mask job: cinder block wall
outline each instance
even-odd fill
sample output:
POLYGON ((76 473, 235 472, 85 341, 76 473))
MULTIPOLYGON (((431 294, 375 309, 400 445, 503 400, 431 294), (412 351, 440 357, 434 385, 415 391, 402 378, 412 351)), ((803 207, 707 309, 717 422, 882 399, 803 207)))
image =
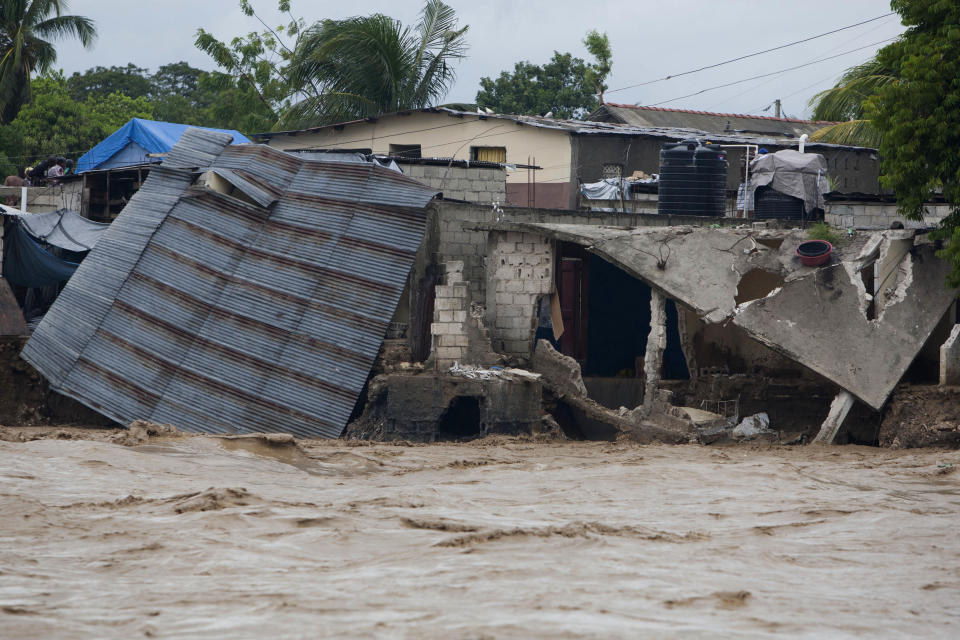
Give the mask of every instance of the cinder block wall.
POLYGON ((503 207, 498 211, 489 206, 439 201, 435 204, 436 226, 434 232, 438 234, 436 262, 463 261, 463 277, 468 283, 469 301, 484 304, 486 299, 485 294, 487 240, 488 232, 471 230, 477 223, 509 222, 524 222, 619 226, 667 226, 676 225, 709 226, 716 224, 736 226, 745 222, 740 219, 685 216, 669 216, 608 212, 503 207))
POLYGON ((432 349, 436 359, 436 369, 446 370, 456 362, 462 362, 468 346, 468 338, 465 326, 469 305, 467 286, 462 277, 463 265, 461 261, 445 262, 445 273, 442 284, 435 285, 434 321, 431 325, 432 349))
MULTIPOLYGON (((487 295, 487 268, 496 264, 488 255, 488 232, 471 229, 479 223, 508 222, 530 222, 617 226, 672 226, 676 225, 709 226, 716 224, 735 226, 744 223, 742 219, 684 216, 648 215, 644 214, 507 207, 496 209, 491 206, 441 201, 434 204, 431 237, 428 245, 436 247, 434 258, 435 263, 463 262, 462 277, 466 285, 467 296, 463 309, 469 310, 472 303, 483 306, 486 325, 491 331, 494 350, 506 353, 521 355, 527 348, 516 344, 520 334, 498 333, 504 326, 496 327, 498 316, 487 295), (515 341, 504 352, 501 341, 515 341)), ((531 304, 531 313, 535 312, 535 299, 531 304)), ((445 355, 454 355, 452 348, 445 355)), ((520 292, 504 292, 513 295, 520 292)), ((549 279, 552 286, 552 273, 549 279)), ((510 304, 516 304, 512 298, 510 304)))
POLYGON ((492 232, 490 236, 487 263, 487 286, 486 291, 488 318, 491 323, 491 336, 494 351, 527 359, 531 356, 534 334, 536 329, 539 298, 553 290, 553 242, 536 234, 516 232, 492 232))
POLYGON ((483 204, 506 203, 506 171, 501 168, 424 165, 418 164, 402 164, 401 167, 405 175, 420 181, 442 192, 445 198, 468 201, 483 204))
POLYGON ((843 228, 866 229, 889 229, 894 222, 901 222, 907 230, 934 226, 949 214, 951 206, 944 204, 930 204, 925 206, 924 220, 920 222, 905 219, 897 214, 897 204, 873 202, 848 202, 838 201, 828 203, 825 212, 825 219, 829 224, 843 228))

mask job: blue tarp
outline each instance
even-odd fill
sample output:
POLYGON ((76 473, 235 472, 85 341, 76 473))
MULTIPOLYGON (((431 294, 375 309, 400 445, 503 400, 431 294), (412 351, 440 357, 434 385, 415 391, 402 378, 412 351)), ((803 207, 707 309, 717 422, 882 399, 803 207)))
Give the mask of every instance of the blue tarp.
MULTIPOLYGON (((191 125, 154 121, 134 118, 78 159, 77 174, 86 171, 144 164, 150 161, 146 153, 166 153, 177 143, 183 134, 191 125)), ((233 144, 251 143, 249 139, 236 130, 213 129, 202 127, 197 128, 223 132, 233 136, 233 144)))
POLYGON ((3 276, 10 283, 25 287, 41 287, 59 283, 69 279, 77 268, 78 263, 65 260, 48 252, 23 229, 22 224, 18 222, 9 226, 4 241, 3 266, 3 276))

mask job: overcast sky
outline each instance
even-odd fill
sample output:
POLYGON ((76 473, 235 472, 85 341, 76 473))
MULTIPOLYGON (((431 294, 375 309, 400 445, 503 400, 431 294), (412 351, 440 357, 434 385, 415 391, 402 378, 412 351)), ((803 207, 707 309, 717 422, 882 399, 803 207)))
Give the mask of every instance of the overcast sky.
MULTIPOLYGON (((606 99, 610 102, 650 105, 667 101, 663 107, 771 115, 761 110, 779 97, 787 115, 802 117, 808 114, 807 102, 814 93, 831 86, 844 69, 869 59, 876 50, 903 30, 897 14, 772 53, 695 74, 620 91, 615 90, 798 40, 890 13, 889 0, 580 0, 448 0, 463 24, 468 25, 469 57, 458 66, 458 80, 445 101, 474 102, 480 78, 512 69, 517 60, 545 63, 555 50, 587 57, 581 38, 591 28, 609 34, 614 62, 606 99), (703 89, 853 51, 858 50, 811 66, 675 100, 703 89)), ((134 64, 154 70, 162 64, 183 60, 203 69, 214 69, 212 62, 192 44, 198 26, 225 40, 261 26, 240 12, 237 0, 164 0, 156 3, 131 0, 73 0, 70 12, 94 18, 101 37, 90 51, 72 43, 60 43, 58 65, 68 74, 95 66, 134 64)), ((310 22, 324 18, 336 18, 380 12, 412 25, 423 3, 415 0, 293 1, 293 12, 310 22)), ((284 20, 275 10, 276 0, 254 0, 254 5, 272 27, 284 20)))

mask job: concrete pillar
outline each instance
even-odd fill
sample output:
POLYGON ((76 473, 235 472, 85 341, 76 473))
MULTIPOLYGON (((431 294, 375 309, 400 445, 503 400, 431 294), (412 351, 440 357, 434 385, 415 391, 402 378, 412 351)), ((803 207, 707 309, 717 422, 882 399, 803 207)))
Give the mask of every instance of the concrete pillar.
POLYGON ((646 381, 643 401, 645 409, 650 409, 653 405, 656 396, 667 338, 666 327, 665 297, 655 289, 651 289, 651 312, 650 331, 648 337, 644 362, 644 372, 646 381))
POLYGON ((853 405, 855 400, 854 396, 849 392, 845 390, 839 393, 834 399, 831 404, 828 416, 822 424, 820 431, 813 441, 815 443, 832 444, 840 427, 853 405))
POLYGON ((940 376, 939 381, 941 386, 960 386, 960 340, 957 339, 960 334, 960 324, 955 324, 952 329, 948 338, 940 348, 940 376))

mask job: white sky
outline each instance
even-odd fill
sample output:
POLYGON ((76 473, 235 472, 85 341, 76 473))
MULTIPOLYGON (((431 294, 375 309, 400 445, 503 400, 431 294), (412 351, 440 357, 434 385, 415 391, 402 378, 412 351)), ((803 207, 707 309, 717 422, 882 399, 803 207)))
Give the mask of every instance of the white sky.
MULTIPOLYGON (((458 66, 458 80, 445 101, 473 102, 482 76, 494 77, 522 58, 538 64, 548 61, 555 49, 587 58, 581 39, 592 28, 608 34, 613 50, 613 71, 607 82, 612 90, 776 46, 889 13, 888 0, 587 0, 447 0, 469 28, 469 57, 458 66)), ((94 18, 101 36, 92 51, 70 42, 60 43, 58 65, 68 74, 91 67, 133 64, 153 70, 163 64, 183 60, 203 69, 214 69, 212 62, 192 44, 198 26, 225 40, 261 27, 240 12, 237 0, 162 0, 154 3, 135 0, 73 0, 70 12, 94 18)), ((894 37, 904 29, 895 15, 846 31, 719 68, 634 89, 607 92, 607 102, 651 104, 697 92, 705 88, 810 62, 894 37)), ((870 58, 883 43, 805 68, 669 102, 664 107, 769 115, 761 110, 779 97, 788 116, 807 116, 807 100, 818 91, 830 87, 845 69, 870 58)), ((411 0, 356 0, 349 2, 326 0, 293 0, 293 12, 311 21, 380 12, 412 25, 423 3, 411 0)), ((254 4, 272 27, 283 22, 274 0, 254 0, 254 4)))

